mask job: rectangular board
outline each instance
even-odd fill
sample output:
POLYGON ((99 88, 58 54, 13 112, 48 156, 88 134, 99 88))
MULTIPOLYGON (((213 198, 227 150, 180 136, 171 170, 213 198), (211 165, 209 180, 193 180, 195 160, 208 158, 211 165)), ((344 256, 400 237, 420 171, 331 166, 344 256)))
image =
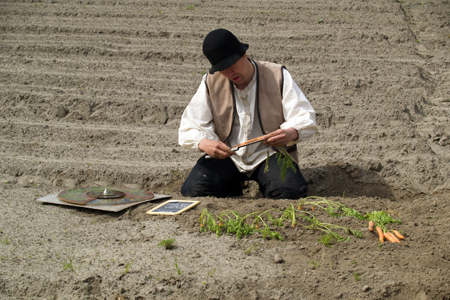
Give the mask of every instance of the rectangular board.
POLYGON ((146 212, 146 214, 165 215, 176 215, 188 210, 194 207, 200 203, 200 201, 186 200, 170 200, 165 202, 146 212))
POLYGON ((151 201, 156 201, 171 198, 171 196, 169 195, 154 194, 154 198, 138 202, 130 203, 126 204, 110 205, 78 205, 63 201, 58 198, 58 193, 52 194, 36 200, 36 201, 44 203, 54 204, 68 206, 90 209, 105 211, 114 212, 118 212, 133 206, 151 201))

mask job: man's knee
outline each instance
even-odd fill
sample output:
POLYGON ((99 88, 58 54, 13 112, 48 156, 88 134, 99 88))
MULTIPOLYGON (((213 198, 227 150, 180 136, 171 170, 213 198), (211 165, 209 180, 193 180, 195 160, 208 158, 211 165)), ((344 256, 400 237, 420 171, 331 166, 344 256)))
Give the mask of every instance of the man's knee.
POLYGON ((188 178, 185 182, 181 188, 181 194, 186 197, 195 197, 210 196, 213 191, 218 189, 219 188, 212 183, 212 182, 204 180, 203 178, 188 178))
POLYGON ((182 196, 187 197, 198 197, 205 196, 203 192, 194 188, 192 184, 189 186, 186 184, 181 187, 181 192, 182 196))
POLYGON ((269 192, 268 194, 269 198, 276 199, 296 199, 305 198, 307 195, 307 190, 308 188, 306 184, 303 185, 298 187, 287 187, 279 188, 269 192))
POLYGON ((202 180, 196 181, 192 180, 186 181, 181 188, 181 194, 186 197, 206 197, 211 196, 220 198, 229 197, 242 196, 242 186, 238 183, 231 183, 227 185, 220 181, 213 181, 207 180, 202 180))

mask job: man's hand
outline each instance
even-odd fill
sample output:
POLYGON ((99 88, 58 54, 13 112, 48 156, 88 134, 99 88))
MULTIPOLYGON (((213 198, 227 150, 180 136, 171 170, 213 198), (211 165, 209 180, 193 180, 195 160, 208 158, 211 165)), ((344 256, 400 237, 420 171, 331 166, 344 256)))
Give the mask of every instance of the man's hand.
POLYGON ((236 154, 236 153, 229 148, 225 143, 218 141, 206 139, 203 139, 199 142, 198 147, 200 151, 204 152, 210 156, 217 159, 224 159, 236 154))
POLYGON ((279 129, 266 135, 263 137, 263 141, 266 146, 285 146, 290 142, 298 139, 298 132, 296 129, 292 128, 287 128, 289 129, 279 129))

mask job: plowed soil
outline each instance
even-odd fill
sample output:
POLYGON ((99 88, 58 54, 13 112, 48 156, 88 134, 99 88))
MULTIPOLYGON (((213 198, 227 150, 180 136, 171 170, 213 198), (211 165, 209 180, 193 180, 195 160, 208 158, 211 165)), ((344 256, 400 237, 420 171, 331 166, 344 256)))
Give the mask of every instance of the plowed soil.
POLYGON ((187 1, 97 0, 1 0, 0 5, 0 299, 430 299, 450 299, 450 2, 442 0, 419 2, 412 0, 275 1, 199 0, 187 1), (155 217, 144 213, 157 204, 145 203, 115 214, 86 209, 45 204, 35 200, 63 190, 94 185, 139 188, 181 199, 180 187, 201 153, 180 148, 176 140, 180 117, 210 65, 200 50, 205 34, 216 28, 228 28, 243 42, 250 44, 248 57, 285 64, 317 112, 319 131, 311 140, 298 145, 300 167, 309 184, 309 195, 340 202, 363 213, 382 209, 403 222, 390 226, 406 234, 403 243, 379 242, 376 235, 367 231, 365 223, 348 218, 330 218, 322 211, 313 211, 321 221, 360 230, 363 236, 325 246, 320 241, 321 233, 302 224, 275 228, 285 241, 264 238, 260 233, 238 239, 235 235, 200 233, 199 216, 204 208, 214 215, 230 210, 241 215, 275 209, 282 211, 301 202, 263 199, 254 183, 247 184, 244 197, 225 199, 205 197, 197 207, 178 216, 155 217), (174 238, 177 246, 171 251, 158 246, 162 240, 174 238))

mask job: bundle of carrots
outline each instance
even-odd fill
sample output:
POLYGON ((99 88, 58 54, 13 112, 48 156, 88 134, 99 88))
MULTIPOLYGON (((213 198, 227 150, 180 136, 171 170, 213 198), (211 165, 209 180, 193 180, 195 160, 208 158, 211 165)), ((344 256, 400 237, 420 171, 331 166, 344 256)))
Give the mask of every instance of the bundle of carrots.
POLYGON ((369 221, 369 225, 368 227, 369 231, 373 231, 374 227, 378 234, 380 242, 384 242, 385 237, 386 239, 387 240, 393 242, 401 243, 399 239, 403 240, 405 238, 404 237, 401 233, 396 230, 390 230, 393 232, 388 231, 384 232, 382 228, 378 226, 375 227, 375 223, 373 221, 369 221))

